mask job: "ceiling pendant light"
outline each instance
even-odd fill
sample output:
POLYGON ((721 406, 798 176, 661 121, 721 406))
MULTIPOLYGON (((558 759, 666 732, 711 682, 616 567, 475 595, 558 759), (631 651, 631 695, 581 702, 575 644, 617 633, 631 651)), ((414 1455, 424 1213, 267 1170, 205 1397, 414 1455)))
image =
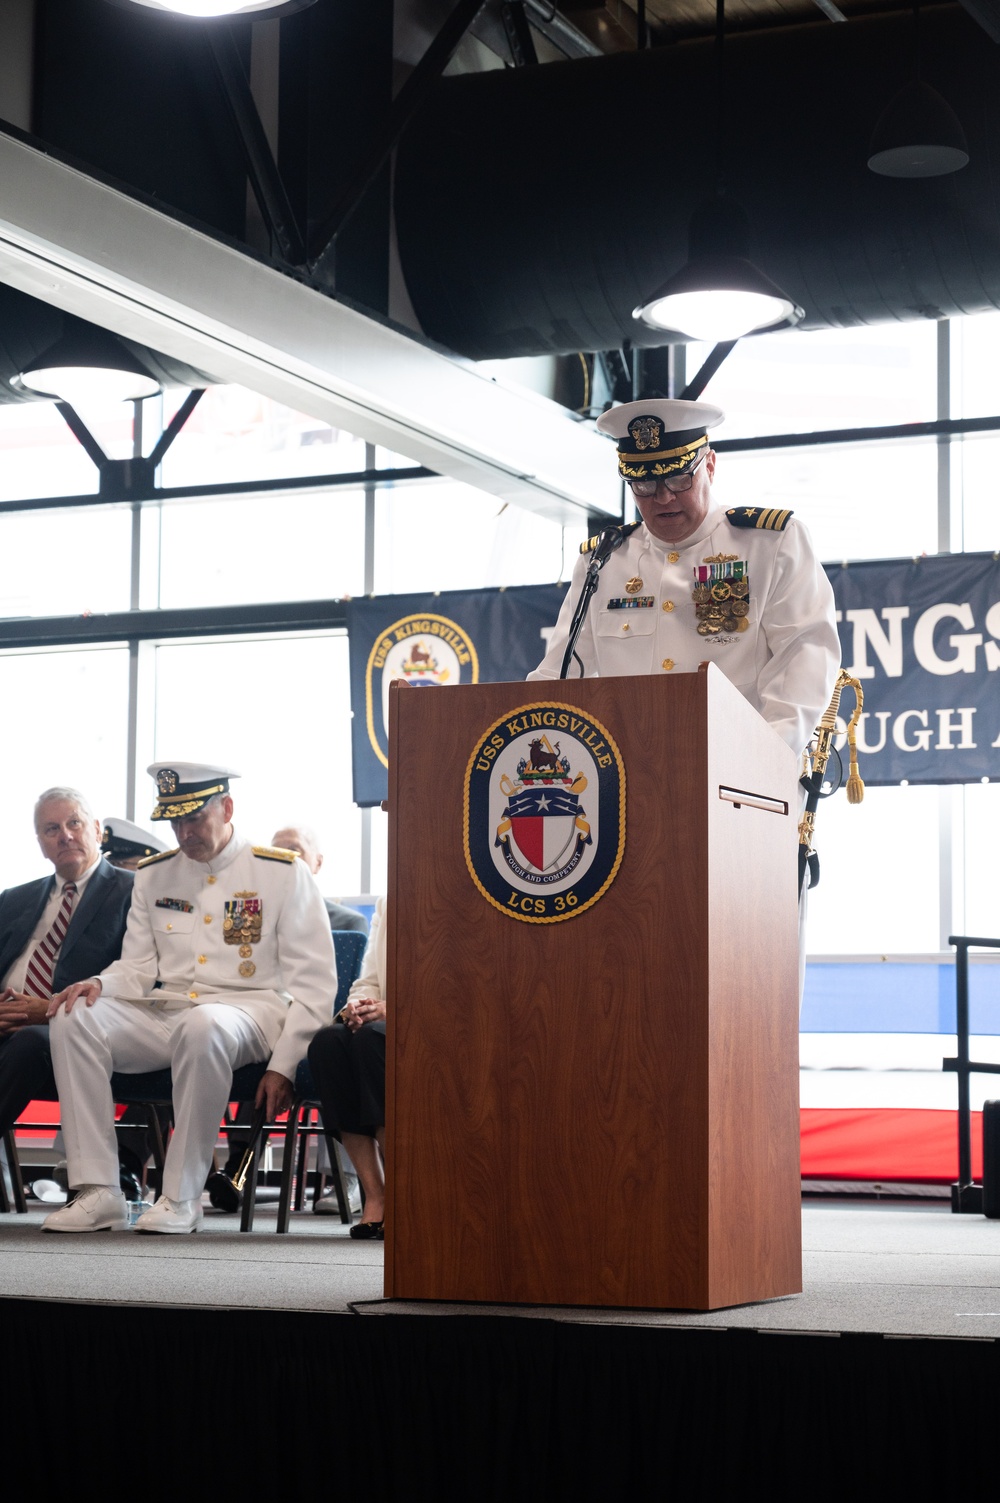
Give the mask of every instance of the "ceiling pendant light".
POLYGON ((944 97, 921 78, 921 47, 919 5, 913 5, 914 48, 914 77, 890 101, 877 121, 869 149, 868 168, 878 175, 901 178, 923 178, 945 175, 959 170, 969 162, 968 144, 960 121, 944 97))
POLYGON ((28 364, 14 383, 41 396, 65 402, 74 407, 99 402, 137 400, 156 395, 161 389, 160 384, 117 337, 98 327, 67 318, 67 330, 60 339, 28 364))
POLYGON ((763 328, 790 327, 801 319, 804 311, 749 260, 749 224, 741 206, 721 195, 696 209, 689 226, 689 253, 687 263, 632 312, 634 317, 656 328, 682 333, 693 339, 715 343, 738 338, 763 328))
POLYGON ((707 342, 733 341, 756 330, 793 326, 804 314, 791 298, 752 263, 749 257, 750 227, 745 211, 722 191, 723 165, 726 138, 723 58, 724 28, 724 0, 716 0, 715 58, 716 62, 716 105, 715 150, 718 194, 695 210, 689 225, 688 260, 680 269, 634 309, 631 316, 655 328, 707 342))
POLYGON ((958 118, 943 96, 924 81, 917 79, 906 85, 885 108, 875 127, 869 151, 868 167, 879 175, 902 178, 934 177, 958 171, 969 162, 968 143, 958 118))
POLYGON ((223 20, 266 15, 268 19, 284 16, 311 6, 316 0, 110 0, 119 8, 133 10, 138 6, 151 11, 184 19, 203 20, 223 20))

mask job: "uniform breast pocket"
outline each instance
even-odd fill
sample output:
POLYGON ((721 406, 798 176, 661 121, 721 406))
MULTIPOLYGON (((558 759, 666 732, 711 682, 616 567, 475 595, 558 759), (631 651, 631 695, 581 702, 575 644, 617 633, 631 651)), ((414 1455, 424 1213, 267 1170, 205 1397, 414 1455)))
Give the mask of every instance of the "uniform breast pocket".
POLYGON ((656 614, 652 609, 618 610, 610 610, 604 609, 599 612, 596 625, 596 635, 603 639, 613 639, 625 642, 632 638, 648 638, 654 633, 656 614))
POLYGON ((157 934, 166 936, 191 934, 195 926, 195 914, 172 910, 154 908, 152 912, 152 927, 157 934))

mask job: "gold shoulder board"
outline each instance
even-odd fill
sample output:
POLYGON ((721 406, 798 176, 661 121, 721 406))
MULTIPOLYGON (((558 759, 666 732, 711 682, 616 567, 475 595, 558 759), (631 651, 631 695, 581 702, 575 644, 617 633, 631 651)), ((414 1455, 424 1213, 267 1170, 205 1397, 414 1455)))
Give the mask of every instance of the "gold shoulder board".
MULTIPOLYGON (((579 549, 580 555, 585 555, 594 550, 600 540, 601 532, 581 542, 579 549)), ((641 524, 641 518, 635 522, 626 525, 622 529, 624 539, 627 540, 631 535, 641 524)), ((609 525, 618 525, 611 523, 609 518, 609 525)))
POLYGON ((179 854, 179 847, 162 852, 154 854, 141 860, 138 865, 138 869, 142 869, 155 863, 169 859, 179 854))
POLYGON ((783 531, 794 513, 791 509, 740 507, 728 509, 726 513, 727 521, 733 526, 739 528, 751 528, 760 530, 783 531))
POLYGON ((263 859, 274 860, 292 863, 297 859, 297 853, 280 848, 252 846, 253 856, 263 859))

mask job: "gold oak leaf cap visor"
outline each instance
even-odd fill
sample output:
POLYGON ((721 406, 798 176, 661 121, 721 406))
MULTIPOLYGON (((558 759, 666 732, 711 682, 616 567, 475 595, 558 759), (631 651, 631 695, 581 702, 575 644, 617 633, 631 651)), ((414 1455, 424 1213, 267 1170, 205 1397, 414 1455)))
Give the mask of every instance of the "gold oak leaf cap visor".
POLYGON ((178 819, 196 812, 215 795, 227 793, 231 779, 240 777, 234 769, 206 764, 174 760, 153 763, 146 769, 157 785, 158 799, 150 817, 153 821, 178 819))
POLYGON ((626 479, 655 479, 680 472, 693 462, 699 451, 707 442, 707 430, 724 421, 725 413, 713 404, 675 399, 651 399, 614 406, 597 420, 597 430, 617 440, 619 474, 626 479))

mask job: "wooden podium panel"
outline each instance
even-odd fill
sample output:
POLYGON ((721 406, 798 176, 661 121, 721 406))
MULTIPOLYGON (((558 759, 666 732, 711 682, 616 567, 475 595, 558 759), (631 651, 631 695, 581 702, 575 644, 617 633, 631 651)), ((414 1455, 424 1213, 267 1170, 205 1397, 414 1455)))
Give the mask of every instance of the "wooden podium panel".
POLYGON ((707 1310, 801 1291, 798 1087, 797 759, 714 665, 692 675, 463 686, 437 692, 391 689, 388 978, 386 1295, 400 1298, 707 1310), (600 900, 568 921, 542 924, 516 921, 487 901, 470 877, 463 848, 463 787, 471 752, 495 719, 543 702, 575 706, 607 728, 620 750, 626 778, 624 851, 619 871, 600 900))

